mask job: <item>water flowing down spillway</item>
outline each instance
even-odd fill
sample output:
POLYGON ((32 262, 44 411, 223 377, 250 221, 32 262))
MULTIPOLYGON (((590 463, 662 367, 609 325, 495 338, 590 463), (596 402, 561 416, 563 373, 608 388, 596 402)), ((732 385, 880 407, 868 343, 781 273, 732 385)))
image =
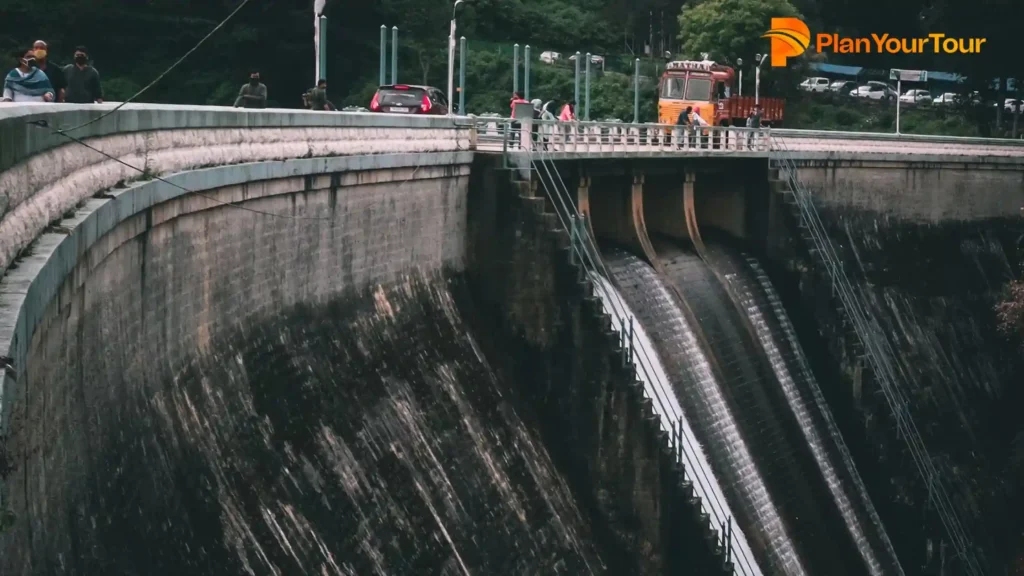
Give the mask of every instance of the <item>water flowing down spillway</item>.
POLYGON ((764 349, 770 360, 778 382, 813 454, 815 460, 849 531, 871 575, 903 574, 894 550, 840 434, 796 337, 795 332, 769 279, 755 259, 719 244, 708 243, 709 253, 714 265, 724 272, 726 281, 733 285, 764 349))
POLYGON ((769 494, 712 373, 707 359, 699 348, 695 336, 653 269, 643 261, 625 252, 614 251, 604 255, 609 270, 626 292, 621 294, 603 278, 599 278, 597 291, 609 313, 618 318, 635 313, 634 344, 637 348, 634 358, 637 363, 649 358, 650 367, 647 371, 655 382, 645 382, 645 386, 667 428, 678 418, 683 419, 692 457, 698 460, 696 467, 688 463, 689 469, 707 479, 702 496, 713 512, 718 502, 723 510, 717 516, 733 514, 742 539, 737 548, 736 568, 746 574, 764 573, 796 576, 807 574, 784 527, 778 511, 769 494))
MULTIPOLYGON (((695 491, 703 500, 705 509, 716 526, 721 526, 728 522, 734 515, 702 447, 698 441, 681 407, 652 341, 641 324, 634 322, 632 339, 630 344, 633 348, 638 377, 643 382, 646 395, 651 398, 654 409, 666 431, 673 430, 677 422, 682 422, 682 432, 683 458, 695 491)), ((635 316, 614 285, 601 275, 592 273, 596 293, 601 299, 604 311, 612 317, 615 329, 619 331, 623 321, 628 323, 630 318, 635 316)), ((747 539, 741 529, 733 532, 736 573, 746 576, 761 575, 761 571, 754 557, 747 539)))
MULTIPOLYGON (((287 309, 221 337, 174 375, 155 361, 140 369, 162 377, 143 385, 114 370, 106 376, 122 397, 111 411, 90 415, 91 452, 75 456, 74 476, 66 480, 64 502, 34 502, 32 511, 16 511, 49 528, 10 542, 0 572, 35 574, 146 575, 228 574, 351 575, 604 574, 606 569, 590 536, 593 532, 539 440, 520 417, 503 380, 491 368, 457 302, 458 277, 407 277, 393 286, 347 296, 328 303, 287 309)), ((56 484, 60 470, 53 464, 47 471, 56 484)), ((42 488, 18 484, 11 488, 28 492, 42 488)), ((91 406, 101 399, 86 390, 91 406)), ((90 370, 110 360, 98 358, 90 370)))
POLYGON ((840 469, 848 477, 857 473, 851 466, 838 466, 825 454, 835 440, 819 426, 820 410, 815 406, 816 416, 811 416, 810 403, 797 393, 788 369, 784 370, 775 342, 777 338, 758 323, 764 319, 760 311, 737 305, 723 283, 730 269, 714 259, 708 264, 693 252, 671 242, 655 240, 655 246, 667 276, 691 310, 721 378, 726 401, 736 420, 742 437, 750 444, 757 468, 762 474, 769 493, 776 504, 801 559, 812 574, 899 574, 898 563, 893 569, 883 545, 868 545, 868 530, 874 538, 882 528, 860 520, 854 511, 853 500, 863 509, 863 500, 850 482, 840 481, 840 469))

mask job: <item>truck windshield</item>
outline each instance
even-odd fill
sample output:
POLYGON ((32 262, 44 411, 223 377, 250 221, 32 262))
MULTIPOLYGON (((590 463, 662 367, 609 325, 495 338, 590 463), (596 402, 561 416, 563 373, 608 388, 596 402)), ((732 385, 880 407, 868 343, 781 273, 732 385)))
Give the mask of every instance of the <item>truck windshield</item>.
POLYGON ((711 79, 703 78, 694 78, 690 77, 686 86, 684 100, 706 101, 710 101, 712 83, 711 79))
POLYGON ((664 79, 662 87, 661 97, 668 99, 682 99, 683 97, 685 82, 685 78, 672 77, 668 77, 664 79))

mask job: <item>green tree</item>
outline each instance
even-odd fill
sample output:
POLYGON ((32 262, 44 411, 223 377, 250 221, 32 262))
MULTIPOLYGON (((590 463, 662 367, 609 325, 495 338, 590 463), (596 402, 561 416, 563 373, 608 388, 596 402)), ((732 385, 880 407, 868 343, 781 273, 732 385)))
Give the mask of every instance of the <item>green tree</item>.
MULTIPOLYGON (((699 59, 702 53, 708 53, 711 60, 734 66, 741 57, 747 72, 751 74, 755 55, 769 53, 770 41, 762 36, 770 27, 772 17, 803 17, 788 0, 707 0, 691 7, 683 7, 679 17, 681 54, 684 58, 699 59)), ((785 68, 772 69, 767 64, 761 68, 762 94, 778 96, 792 95, 803 71, 801 60, 794 61, 785 68)))
POLYGON ((772 17, 802 17, 789 0, 708 0, 691 7, 684 7, 679 16, 681 51, 688 58, 698 58, 703 51, 709 53, 711 59, 732 64, 740 57, 752 61, 755 54, 768 52, 770 43, 761 37, 769 27, 772 17))

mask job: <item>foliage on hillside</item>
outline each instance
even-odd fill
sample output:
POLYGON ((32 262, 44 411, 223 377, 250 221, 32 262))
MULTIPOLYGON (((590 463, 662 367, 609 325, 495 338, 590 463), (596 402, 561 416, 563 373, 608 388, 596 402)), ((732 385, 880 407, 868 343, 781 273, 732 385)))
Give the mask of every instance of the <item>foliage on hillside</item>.
POLYGON ((1007 295, 1003 302, 997 305, 996 311, 998 316, 1001 330, 1012 337, 1018 337, 1024 347, 1024 279, 1011 282, 1007 289, 1007 295))
MULTIPOLYGON (((968 4, 952 0, 732 0, 466 0, 458 9, 459 35, 466 35, 470 46, 467 88, 471 113, 503 111, 511 91, 511 44, 532 45, 536 95, 544 99, 572 97, 566 70, 544 67, 536 59, 543 50, 593 52, 607 57, 607 74, 595 80, 592 117, 632 118, 632 95, 626 84, 634 57, 640 57, 648 69, 659 62, 645 55, 645 46, 693 57, 704 51, 726 62, 741 57, 751 63, 755 53, 768 51, 768 41, 759 37, 771 16, 801 13, 813 31, 828 30, 864 35, 876 32, 919 36, 938 29, 952 35, 980 35, 990 38, 985 54, 958 58, 929 55, 915 57, 860 55, 858 64, 881 67, 900 66, 988 73, 996 69, 1008 75, 1024 66, 1024 59, 1013 57, 1021 4, 1018 0, 980 0, 968 4), (885 14, 885 30, 880 29, 878 15, 885 14)), ((145 3, 114 0, 52 0, 44 6, 12 5, 0 24, 0 47, 7 53, 40 37, 49 41, 55 61, 66 64, 75 45, 87 44, 103 77, 108 100, 121 100, 145 85, 212 29, 239 0, 149 0, 145 3)), ((313 0, 268 1, 251 0, 238 16, 142 99, 147 101, 229 105, 251 66, 262 69, 271 105, 299 107, 301 93, 313 83, 313 0)), ((362 3, 357 9, 343 0, 327 0, 330 91, 334 100, 366 106, 371 85, 376 83, 380 25, 399 26, 399 81, 447 85, 446 38, 452 11, 452 0, 380 0, 362 3)), ((793 86, 785 72, 765 70, 765 92, 776 94, 793 86)), ((648 90, 642 99, 645 110, 653 110, 653 92, 648 90)), ((654 70, 642 74, 655 78, 654 70)))

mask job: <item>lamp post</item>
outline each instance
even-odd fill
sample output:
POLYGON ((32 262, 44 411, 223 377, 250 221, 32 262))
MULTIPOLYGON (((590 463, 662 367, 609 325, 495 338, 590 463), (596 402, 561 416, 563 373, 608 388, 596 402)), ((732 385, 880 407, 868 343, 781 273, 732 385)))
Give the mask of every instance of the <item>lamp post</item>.
POLYGON ((759 95, 760 75, 760 71, 761 67, 768 57, 768 54, 761 55, 760 53, 755 56, 756 65, 755 74, 755 107, 759 106, 759 95))
POLYGON ((743 71, 742 67, 743 63, 743 58, 737 58, 738 76, 739 80, 738 93, 739 96, 742 96, 743 78, 743 71))
POLYGON ((465 0, 455 0, 453 7, 452 17, 450 23, 449 47, 448 60, 448 74, 447 97, 449 100, 448 114, 453 114, 450 103, 452 99, 454 79, 455 34, 456 32, 456 8, 465 0))

